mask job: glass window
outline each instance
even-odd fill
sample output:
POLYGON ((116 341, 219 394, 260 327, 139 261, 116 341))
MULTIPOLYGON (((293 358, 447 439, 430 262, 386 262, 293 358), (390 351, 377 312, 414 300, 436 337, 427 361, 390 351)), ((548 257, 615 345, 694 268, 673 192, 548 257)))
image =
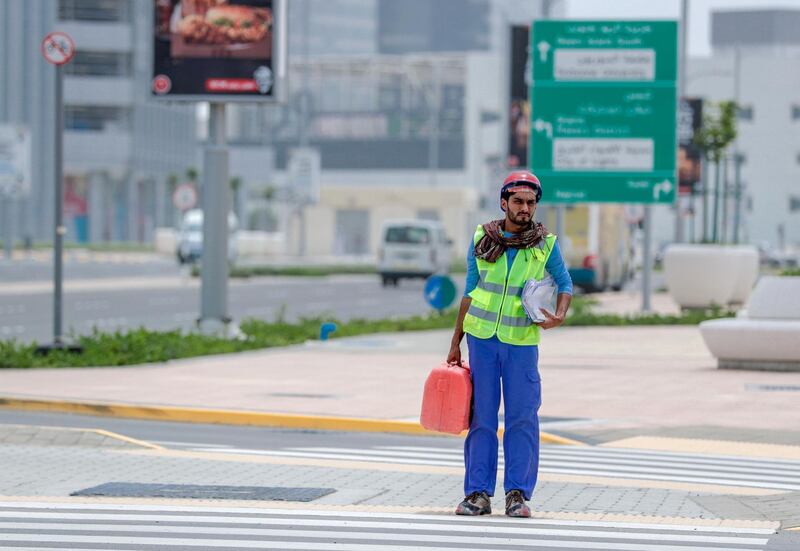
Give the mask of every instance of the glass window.
POLYGON ((69 130, 100 131, 122 131, 129 130, 130 126, 130 110, 126 108, 112 107, 95 107, 73 106, 65 106, 64 112, 65 118, 65 128, 69 130))
POLYGON ((130 21, 130 0, 59 0, 59 19, 63 21, 69 21, 73 20, 80 21, 119 22, 123 22, 130 21))
POLYGON ((738 120, 752 121, 754 116, 754 110, 752 106, 740 106, 738 110, 738 120))
POLYGON ((70 75, 89 76, 129 76, 132 74, 131 67, 131 55, 127 53, 109 52, 87 52, 77 51, 72 61, 65 65, 65 72, 70 75))
POLYGON ((409 226, 400 226, 388 228, 385 241, 388 243, 415 244, 426 244, 430 243, 430 234, 428 229, 424 228, 409 226))

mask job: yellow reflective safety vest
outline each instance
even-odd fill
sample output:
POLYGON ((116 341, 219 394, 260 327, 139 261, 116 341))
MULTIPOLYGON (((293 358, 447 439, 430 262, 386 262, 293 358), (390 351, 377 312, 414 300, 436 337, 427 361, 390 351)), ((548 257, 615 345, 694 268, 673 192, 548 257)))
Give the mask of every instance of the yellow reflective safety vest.
MULTIPOLYGON (((488 339, 496 334, 501 342, 514 345, 538 345, 540 338, 540 328, 532 323, 523 309, 521 297, 525 283, 531 279, 541 280, 544 276, 546 263, 553 249, 556 239, 555 234, 549 234, 537 247, 518 250, 509 272, 506 252, 493 263, 476 258, 479 275, 479 280, 475 289, 469 293, 472 301, 464 320, 463 327, 465 332, 477 338, 488 339)), ((484 235, 483 227, 479 225, 474 236, 475 246, 484 235)))

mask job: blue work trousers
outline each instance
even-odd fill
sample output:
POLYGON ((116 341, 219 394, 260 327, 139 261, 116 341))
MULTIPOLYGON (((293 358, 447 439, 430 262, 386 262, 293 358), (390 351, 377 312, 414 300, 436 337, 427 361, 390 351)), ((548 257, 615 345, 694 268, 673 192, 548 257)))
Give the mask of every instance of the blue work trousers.
POLYGON ((505 426, 503 439, 504 461, 504 492, 514 489, 521 490, 526 500, 530 499, 537 480, 539 457, 539 429, 538 410, 541 404, 541 384, 538 369, 538 346, 520 346, 501 343, 496 336, 489 339, 480 339, 467 334, 469 358, 473 388, 473 408, 470 428, 464 445, 465 465, 464 495, 477 491, 486 491, 491 497, 495 490, 498 461, 498 416, 501 394, 501 380, 505 426))

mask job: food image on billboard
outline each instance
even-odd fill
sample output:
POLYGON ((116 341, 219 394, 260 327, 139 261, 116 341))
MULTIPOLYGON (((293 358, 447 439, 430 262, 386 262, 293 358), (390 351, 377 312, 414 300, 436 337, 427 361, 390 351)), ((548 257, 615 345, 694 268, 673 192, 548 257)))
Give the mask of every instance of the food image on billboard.
POLYGON ((155 12, 155 39, 152 94, 158 97, 215 101, 215 96, 222 96, 219 101, 225 101, 238 96, 248 100, 273 99, 275 95, 275 55, 277 47, 275 9, 279 1, 267 0, 154 0, 155 12))

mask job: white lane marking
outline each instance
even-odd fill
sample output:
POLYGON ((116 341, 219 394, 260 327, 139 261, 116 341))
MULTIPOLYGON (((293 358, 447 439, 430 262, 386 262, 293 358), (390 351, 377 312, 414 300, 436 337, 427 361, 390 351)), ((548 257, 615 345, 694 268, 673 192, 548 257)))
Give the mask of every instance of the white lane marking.
MULTIPOLYGON (((377 543, 360 544, 349 542, 320 543, 300 542, 293 542, 282 540, 244 540, 232 541, 225 539, 188 539, 144 537, 36 535, 10 533, 12 534, 0 534, 0 541, 20 541, 40 543, 48 542, 69 543, 135 545, 158 545, 164 548, 175 546, 238 548, 297 550, 337 551, 345 549, 351 551, 374 551, 378 549, 385 551, 407 551, 424 543, 424 539, 418 538, 401 545, 377 544, 378 540, 393 540, 392 534, 357 534, 355 538, 361 540, 375 540, 377 543)), ((533 540, 527 539, 518 544, 528 548, 555 547, 574 549, 597 549, 619 551, 697 551, 697 546, 668 545, 635 543, 619 543, 589 542, 573 540, 533 540)), ((762 547, 749 547, 721 548, 713 547, 717 551, 761 551, 762 547)), ((453 551, 453 547, 432 547, 424 546, 425 551, 453 551)), ((480 544, 486 540, 483 536, 479 538, 468 538, 470 543, 480 544)), ((310 537, 305 533, 304 538, 310 537)))
MULTIPOLYGON (((766 471, 784 473, 800 476, 800 462, 764 461, 721 456, 720 460, 709 459, 705 456, 693 456, 666 454, 648 454, 640 460, 637 458, 643 454, 622 452, 611 454, 600 454, 594 449, 566 450, 541 447, 541 460, 558 459, 574 460, 579 459, 593 459, 595 464, 648 465, 657 462, 662 465, 679 466, 688 466, 696 470, 713 470, 702 466, 707 465, 714 466, 713 471, 750 472, 762 473, 766 471)), ((459 455, 463 452, 459 449, 391 446, 381 446, 379 450, 392 450, 413 452, 429 450, 451 456, 459 455)), ((780 478, 786 478, 782 473, 780 478)), ((499 454, 502 458, 502 449, 499 454)))
MULTIPOLYGON (((160 533, 169 534, 291 537, 311 537, 337 539, 369 539, 403 541, 420 541, 442 543, 475 543, 476 536, 454 536, 455 531, 479 535, 485 544, 518 544, 534 536, 564 537, 594 539, 650 540, 677 542, 698 542, 716 544, 762 545, 768 542, 766 538, 699 535, 645 533, 590 530, 576 530, 533 528, 505 528, 501 531, 493 527, 477 526, 460 526, 456 528, 451 525, 442 524, 341 521, 326 521, 302 519, 292 519, 292 526, 336 528, 349 530, 302 531, 277 528, 244 528, 238 527, 226 528, 198 526, 195 522, 181 526, 169 526, 170 518, 161 516, 158 525, 146 526, 139 524, 94 524, 32 523, 28 522, 2 524, 3 530, 42 530, 72 532, 78 531, 125 532, 160 533), (403 534, 402 531, 421 531, 444 532, 444 535, 403 534), (386 531, 368 533, 356 531, 361 528, 380 529, 386 531), (524 536, 522 538, 506 536, 524 536)), ((286 519, 261 519, 260 524, 267 526, 276 525, 285 527, 286 519)))
POLYGON ((543 472, 584 476, 595 476, 644 480, 656 480, 678 482, 689 482, 718 485, 754 487, 769 489, 792 490, 800 489, 798 485, 775 484, 770 482, 750 481, 727 478, 705 477, 688 475, 672 476, 656 474, 646 474, 630 473, 623 471, 602 470, 602 468, 587 467, 582 465, 579 469, 565 469, 550 467, 541 469, 543 472))
POLYGON ((230 445, 210 444, 206 443, 186 442, 170 441, 166 441, 148 440, 152 443, 168 446, 185 446, 189 447, 194 446, 201 446, 207 448, 230 448, 230 445))
MULTIPOLYGON (((737 485, 754 485, 782 489, 800 489, 800 477, 795 476, 760 474, 748 474, 763 472, 756 470, 741 471, 725 467, 717 469, 701 468, 687 463, 684 468, 660 468, 656 466, 637 467, 635 463, 602 462, 566 460, 556 461, 544 455, 540 460, 540 469, 545 472, 580 474, 596 474, 587 471, 601 471, 604 476, 610 473, 618 477, 621 475, 628 478, 704 482, 719 480, 715 484, 729 484, 734 480, 738 481, 737 485), (637 473, 654 475, 649 477, 635 476, 637 473), (712 476, 718 473, 725 478, 712 476)), ((231 448, 220 450, 225 453, 338 460, 358 461, 437 466, 460 466, 464 463, 459 454, 445 454, 427 455, 421 452, 393 452, 381 450, 366 450, 347 448, 321 448, 286 448, 286 450, 262 450, 231 448)), ((200 448, 195 450, 211 452, 218 450, 200 448)), ((504 464, 501 458, 497 464, 501 468, 504 464)))
MULTIPOLYGON (((582 457, 590 455, 600 457, 640 457, 645 458, 649 457, 660 460, 685 459, 700 462, 711 462, 746 463, 756 465, 793 468, 800 469, 800 461, 793 460, 765 459, 742 456, 702 454, 682 454, 671 452, 650 451, 626 448, 607 448, 580 446, 580 447, 544 445, 540 448, 543 454, 555 453, 582 457)), ((382 446, 381 449, 391 449, 415 451, 426 450, 432 450, 446 452, 458 451, 460 448, 443 448, 412 446, 382 446)))
POLYGON ((462 466, 464 462, 452 461, 420 460, 401 458, 393 459, 374 457, 370 457, 365 455, 343 454, 300 452, 293 452, 231 448, 229 449, 196 448, 191 451, 251 455, 256 455, 316 459, 374 462, 417 465, 438 466, 462 466))
POLYGON ((540 468, 563 467, 571 466, 577 468, 584 466, 599 466, 604 468, 618 470, 622 472, 633 472, 663 474, 685 474, 689 476, 709 476, 717 473, 734 477, 743 481, 754 481, 795 482, 800 485, 800 473, 794 476, 782 475, 773 476, 768 474, 749 474, 757 471, 739 471, 728 468, 722 468, 717 469, 709 467, 700 468, 687 463, 684 469, 678 468, 640 467, 635 464, 613 462, 609 463, 603 462, 571 460, 561 460, 542 457, 540 461, 540 468))
MULTIPOLYGON (((9 508, 28 510, 44 509, 43 515, 54 515, 41 518, 66 518, 50 511, 88 511, 84 513, 65 513, 75 515, 79 518, 101 519, 95 511, 112 511, 108 519, 124 518, 129 519, 136 516, 130 512, 175 513, 193 513, 185 519, 201 522, 206 521, 213 522, 224 514, 251 515, 250 517, 224 517, 227 522, 230 518, 257 523, 265 516, 289 517, 293 516, 314 517, 354 518, 364 520, 374 519, 378 521, 385 519, 417 521, 421 520, 482 525, 486 523, 519 526, 517 521, 501 518, 483 518, 476 520, 469 517, 400 513, 369 513, 346 511, 281 509, 254 507, 209 507, 182 505, 153 505, 74 502, 30 502, 0 501, 0 516, 7 518, 20 515, 20 512, 3 510, 9 508), (202 513, 206 514, 214 516, 203 517, 202 513)), ((775 534, 776 530, 769 528, 753 528, 698 526, 687 524, 657 524, 610 522, 574 520, 525 519, 525 525, 544 525, 582 527, 595 527, 714 532, 749 534, 775 534)), ((162 514, 154 517, 159 519, 180 517, 171 515, 167 516, 162 514)))
POLYGON ((792 475, 800 477, 800 465, 794 468, 774 466, 743 461, 739 464, 728 462, 718 462, 683 460, 649 458, 640 460, 635 458, 627 459, 623 457, 615 457, 607 458, 591 456, 582 457, 575 455, 546 452, 541 456, 548 459, 573 461, 580 460, 590 460, 597 463, 625 465, 650 465, 657 463, 664 466, 683 467, 690 467, 697 470, 704 470, 725 471, 747 473, 763 473, 767 470, 773 473, 785 473, 780 476, 792 475))

